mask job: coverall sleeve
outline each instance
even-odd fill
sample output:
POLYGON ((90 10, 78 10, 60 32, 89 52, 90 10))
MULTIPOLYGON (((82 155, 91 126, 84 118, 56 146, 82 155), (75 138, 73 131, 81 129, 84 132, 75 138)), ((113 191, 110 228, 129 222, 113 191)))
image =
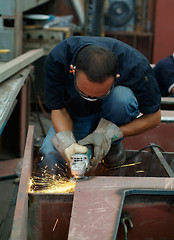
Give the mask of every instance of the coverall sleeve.
POLYGON ((45 92, 46 104, 49 109, 54 110, 60 109, 64 107, 64 100, 63 102, 64 97, 65 79, 65 66, 61 63, 57 61, 54 61, 52 54, 50 53, 46 59, 44 68, 45 88, 45 92))

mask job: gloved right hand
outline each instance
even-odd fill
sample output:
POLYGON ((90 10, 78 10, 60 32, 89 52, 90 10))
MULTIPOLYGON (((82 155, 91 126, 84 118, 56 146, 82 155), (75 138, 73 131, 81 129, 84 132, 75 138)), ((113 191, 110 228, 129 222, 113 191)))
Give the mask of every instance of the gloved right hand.
POLYGON ((88 150, 87 147, 77 144, 74 137, 73 133, 70 131, 62 131, 58 133, 52 138, 52 142, 55 148, 59 151, 62 156, 67 162, 69 165, 71 161, 71 156, 76 153, 87 153, 88 150))
POLYGON ((103 118, 102 117, 95 131, 91 134, 90 134, 86 137, 78 142, 79 144, 83 145, 92 144, 94 147, 94 159, 91 160, 91 166, 93 170, 96 168, 99 162, 100 161, 106 156, 110 149, 111 145, 111 143, 122 138, 123 138, 123 134, 120 128, 115 124, 103 118))

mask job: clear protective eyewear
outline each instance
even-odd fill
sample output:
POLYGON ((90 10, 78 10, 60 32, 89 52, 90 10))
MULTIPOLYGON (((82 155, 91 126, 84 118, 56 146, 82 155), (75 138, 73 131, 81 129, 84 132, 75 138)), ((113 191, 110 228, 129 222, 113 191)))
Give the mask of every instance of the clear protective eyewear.
POLYGON ((76 78, 75 76, 74 83, 75 89, 76 89, 80 96, 84 99, 88 101, 95 101, 100 100, 108 96, 111 92, 114 87, 114 81, 110 89, 105 95, 98 97, 92 97, 85 94, 79 90, 76 84, 76 78))

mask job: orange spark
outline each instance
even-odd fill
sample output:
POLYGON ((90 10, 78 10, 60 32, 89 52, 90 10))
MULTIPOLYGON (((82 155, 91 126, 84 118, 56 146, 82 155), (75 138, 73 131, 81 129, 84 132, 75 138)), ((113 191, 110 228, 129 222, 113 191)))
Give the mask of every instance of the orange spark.
POLYGON ((56 219, 56 221, 52 230, 53 231, 54 231, 57 225, 58 221, 58 219, 56 219))

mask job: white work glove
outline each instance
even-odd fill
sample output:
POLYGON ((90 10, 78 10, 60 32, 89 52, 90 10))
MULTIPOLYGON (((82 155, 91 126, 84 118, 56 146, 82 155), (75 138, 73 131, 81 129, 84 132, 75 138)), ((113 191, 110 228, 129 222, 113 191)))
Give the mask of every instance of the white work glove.
POLYGON ((111 143, 122 138, 123 136, 123 134, 121 130, 118 126, 111 122, 103 118, 102 117, 95 131, 94 132, 78 142, 80 145, 84 145, 91 144, 94 146, 94 158, 91 162, 91 166, 93 170, 96 168, 99 162, 100 161, 106 156, 110 149, 111 145, 111 143))
POLYGON ((88 149, 86 148, 88 147, 82 146, 76 143, 73 133, 70 131, 62 131, 58 133, 52 138, 52 142, 55 148, 59 151, 62 156, 67 162, 69 165, 71 161, 71 156, 76 153, 87 153, 88 149))

